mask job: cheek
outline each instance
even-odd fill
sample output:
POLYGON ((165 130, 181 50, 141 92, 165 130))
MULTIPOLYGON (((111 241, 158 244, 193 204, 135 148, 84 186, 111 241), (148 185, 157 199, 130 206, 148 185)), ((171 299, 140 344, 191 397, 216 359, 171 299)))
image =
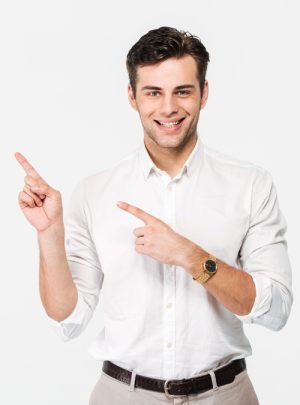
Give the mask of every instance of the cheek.
POLYGON ((156 110, 155 104, 153 103, 147 103, 147 106, 145 103, 140 109, 140 114, 141 118, 145 119, 150 118, 155 114, 156 110))
POLYGON ((193 116, 198 114, 200 110, 201 100, 197 98, 193 99, 186 100, 186 102, 182 103, 182 107, 193 116))

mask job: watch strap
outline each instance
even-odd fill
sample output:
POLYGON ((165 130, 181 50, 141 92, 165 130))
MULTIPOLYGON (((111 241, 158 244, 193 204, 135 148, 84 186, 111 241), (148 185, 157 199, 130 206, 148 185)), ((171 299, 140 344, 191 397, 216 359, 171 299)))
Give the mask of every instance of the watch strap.
POLYGON ((196 278, 192 278, 196 281, 202 284, 204 284, 211 276, 211 275, 204 271, 196 278))

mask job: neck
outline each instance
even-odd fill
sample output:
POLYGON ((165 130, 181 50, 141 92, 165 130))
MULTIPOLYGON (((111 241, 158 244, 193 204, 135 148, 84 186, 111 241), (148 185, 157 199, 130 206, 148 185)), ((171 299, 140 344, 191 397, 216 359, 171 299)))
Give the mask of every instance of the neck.
POLYGON ((178 147, 171 148, 173 147, 165 148, 161 147, 154 142, 153 142, 151 138, 144 136, 144 142, 150 156, 153 161, 158 168, 168 173, 171 178, 175 177, 179 172, 188 158, 196 144, 197 140, 197 134, 194 134, 185 144, 178 147))

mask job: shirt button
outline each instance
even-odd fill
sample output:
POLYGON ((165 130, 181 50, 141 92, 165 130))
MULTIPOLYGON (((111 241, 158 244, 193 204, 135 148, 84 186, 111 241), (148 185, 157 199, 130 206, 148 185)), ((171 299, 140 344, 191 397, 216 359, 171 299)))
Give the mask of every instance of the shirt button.
POLYGON ((167 345, 168 348, 171 348, 172 347, 172 343, 170 341, 167 345))

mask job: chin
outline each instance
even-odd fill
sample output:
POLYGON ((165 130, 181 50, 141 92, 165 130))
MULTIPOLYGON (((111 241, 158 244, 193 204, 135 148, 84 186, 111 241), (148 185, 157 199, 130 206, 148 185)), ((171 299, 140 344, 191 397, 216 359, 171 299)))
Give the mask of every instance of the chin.
POLYGON ((179 134, 181 133, 175 134, 166 134, 158 133, 155 131, 145 131, 145 136, 154 143, 159 146, 164 147, 168 147, 168 146, 172 147, 180 145, 184 140, 185 136, 185 134, 179 134))
POLYGON ((165 138, 164 139, 161 137, 155 137, 155 139, 152 138, 152 139, 158 146, 166 148, 171 147, 177 147, 181 145, 183 140, 176 137, 173 137, 171 140, 171 137, 165 138))
POLYGON ((188 140, 189 137, 185 134, 179 134, 177 135, 167 135, 163 136, 159 135, 160 136, 151 137, 151 138, 155 143, 161 147, 168 148, 177 148, 184 145, 188 140))

